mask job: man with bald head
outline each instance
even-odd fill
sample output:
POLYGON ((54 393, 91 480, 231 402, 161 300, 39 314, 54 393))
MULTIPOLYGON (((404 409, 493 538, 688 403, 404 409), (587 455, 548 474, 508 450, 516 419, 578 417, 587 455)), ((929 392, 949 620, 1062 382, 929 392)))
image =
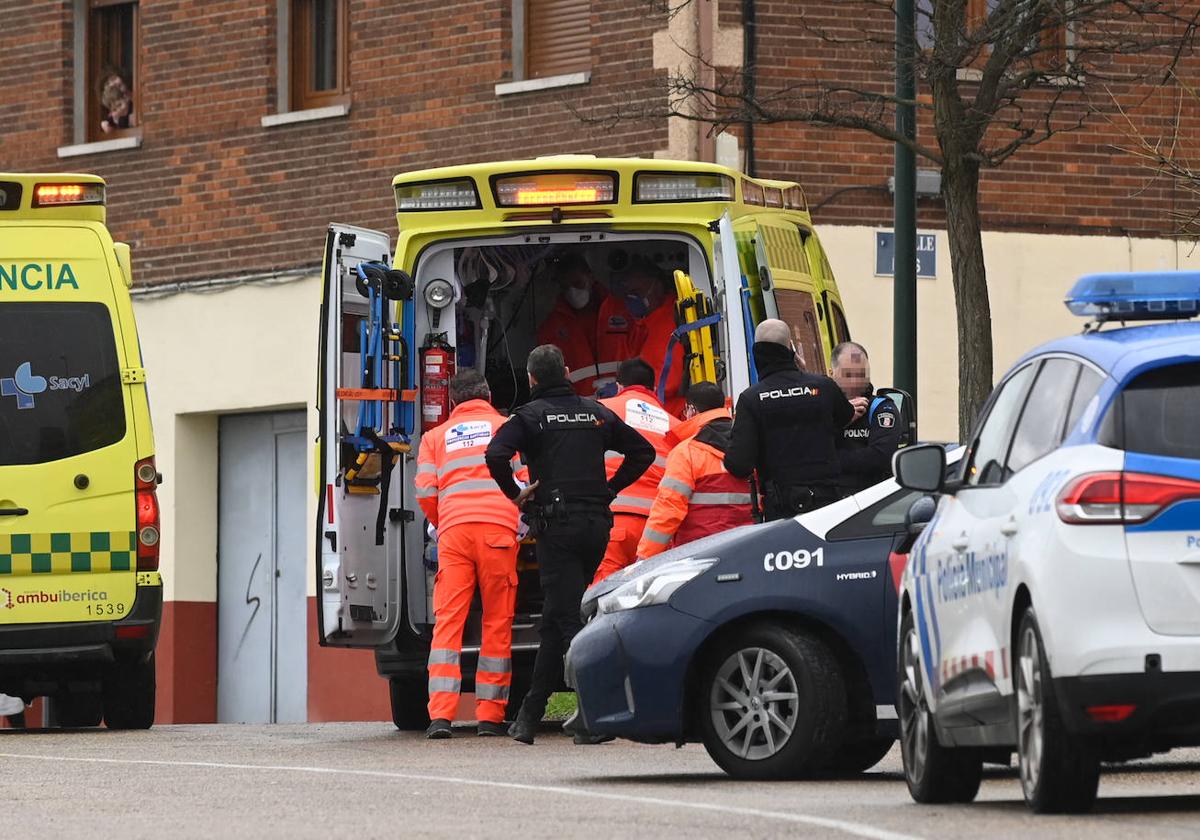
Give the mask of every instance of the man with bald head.
POLYGON ((766 521, 786 518, 836 501, 841 470, 836 446, 844 428, 855 418, 856 411, 837 384, 827 376, 802 371, 789 327, 783 320, 769 319, 757 325, 752 353, 760 381, 739 395, 730 442, 724 457, 725 468, 734 476, 745 479, 757 473, 766 521))

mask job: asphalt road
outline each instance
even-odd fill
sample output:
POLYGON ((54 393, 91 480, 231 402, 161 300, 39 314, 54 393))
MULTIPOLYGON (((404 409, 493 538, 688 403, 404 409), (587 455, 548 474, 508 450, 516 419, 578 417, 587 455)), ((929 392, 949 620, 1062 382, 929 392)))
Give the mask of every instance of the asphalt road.
POLYGON ((564 736, 544 734, 532 748, 503 739, 480 739, 464 728, 450 741, 427 742, 418 734, 399 734, 388 724, 166 726, 134 734, 101 730, 0 732, 0 838, 188 838, 192 837, 403 838, 737 837, 926 838, 1195 838, 1200 835, 1200 750, 1180 751, 1104 775, 1096 814, 1083 817, 1035 817, 1026 812, 1013 771, 989 772, 976 805, 925 808, 911 803, 901 776, 898 749, 867 775, 851 779, 818 782, 738 783, 722 775, 699 745, 677 749, 617 742, 591 747, 574 746, 564 736))

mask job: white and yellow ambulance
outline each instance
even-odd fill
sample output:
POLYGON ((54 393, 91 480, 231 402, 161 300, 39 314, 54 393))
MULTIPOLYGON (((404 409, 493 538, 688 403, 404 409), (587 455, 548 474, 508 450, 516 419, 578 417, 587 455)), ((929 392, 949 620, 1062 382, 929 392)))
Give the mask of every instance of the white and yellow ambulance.
MULTIPOLYGON (((729 168, 709 163, 574 155, 448 167, 400 174, 393 181, 399 233, 394 250, 388 233, 330 224, 325 249, 320 351, 317 556, 321 642, 328 645, 376 648, 379 672, 390 679, 393 716, 399 728, 422 728, 425 718, 425 662, 432 619, 430 547, 412 486, 420 433, 447 413, 446 384, 452 371, 472 365, 486 374, 497 408, 510 409, 529 397, 524 362, 559 294, 552 266, 566 255, 582 258, 609 295, 619 294, 622 274, 632 264, 650 262, 676 281, 677 339, 686 347, 686 381, 716 380, 732 399, 756 380, 750 351, 755 324, 768 317, 785 319, 808 369, 827 372, 832 348, 850 337, 842 301, 799 184, 751 178, 729 168)), ((518 703, 536 642, 540 597, 536 571, 524 564, 519 568, 512 703, 518 703)), ((480 630, 470 620, 464 653, 464 687, 467 691, 480 630)), ((616 371, 580 371, 599 380, 616 371)))
POLYGON ((105 183, 92 175, 0 174, 0 692, 23 699, 48 695, 58 724, 91 727, 105 721, 110 728, 149 728, 155 708, 155 650, 162 611, 162 582, 158 571, 159 515, 153 439, 142 363, 130 296, 130 247, 113 241, 105 225, 105 183))

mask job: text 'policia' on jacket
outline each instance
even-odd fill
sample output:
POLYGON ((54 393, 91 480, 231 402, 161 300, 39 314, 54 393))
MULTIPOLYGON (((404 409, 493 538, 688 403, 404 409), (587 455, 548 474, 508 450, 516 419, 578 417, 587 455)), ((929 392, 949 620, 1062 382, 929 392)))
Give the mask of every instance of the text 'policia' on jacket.
POLYGON ((533 498, 542 507, 550 504, 555 490, 565 502, 607 507, 615 495, 627 487, 653 463, 655 455, 653 447, 611 411, 596 401, 578 396, 567 382, 534 387, 531 401, 517 410, 495 435, 487 450, 486 459, 489 471, 506 496, 514 499, 520 492, 512 477, 510 461, 520 451, 528 456, 531 481, 539 482, 533 498), (611 450, 625 453, 625 460, 610 480, 605 480, 605 453, 611 450))
POLYGON ((899 409, 890 397, 874 395, 874 387, 868 387, 866 395, 869 407, 867 413, 843 429, 837 444, 841 473, 839 480, 839 495, 851 495, 891 476, 891 459, 903 440, 904 431, 899 409))
POLYGON ((835 444, 836 437, 852 418, 854 411, 838 385, 830 377, 799 371, 791 348, 771 343, 755 342, 752 352, 761 380, 738 397, 730 444, 725 456, 724 465, 735 476, 747 479, 756 469, 767 493, 773 485, 783 488, 834 485, 839 477, 840 469, 835 444))

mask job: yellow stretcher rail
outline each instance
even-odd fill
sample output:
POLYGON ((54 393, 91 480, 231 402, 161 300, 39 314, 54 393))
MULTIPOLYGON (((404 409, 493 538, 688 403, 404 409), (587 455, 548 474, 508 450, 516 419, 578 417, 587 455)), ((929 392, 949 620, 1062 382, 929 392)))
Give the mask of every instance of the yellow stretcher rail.
MULTIPOLYGON (((688 366, 689 382, 694 384, 701 381, 716 382, 718 361, 712 325, 681 332, 688 366)), ((714 312, 710 299, 696 288, 690 276, 681 270, 675 270, 674 277, 676 292, 676 321, 683 328, 702 319, 712 316, 714 312)))

